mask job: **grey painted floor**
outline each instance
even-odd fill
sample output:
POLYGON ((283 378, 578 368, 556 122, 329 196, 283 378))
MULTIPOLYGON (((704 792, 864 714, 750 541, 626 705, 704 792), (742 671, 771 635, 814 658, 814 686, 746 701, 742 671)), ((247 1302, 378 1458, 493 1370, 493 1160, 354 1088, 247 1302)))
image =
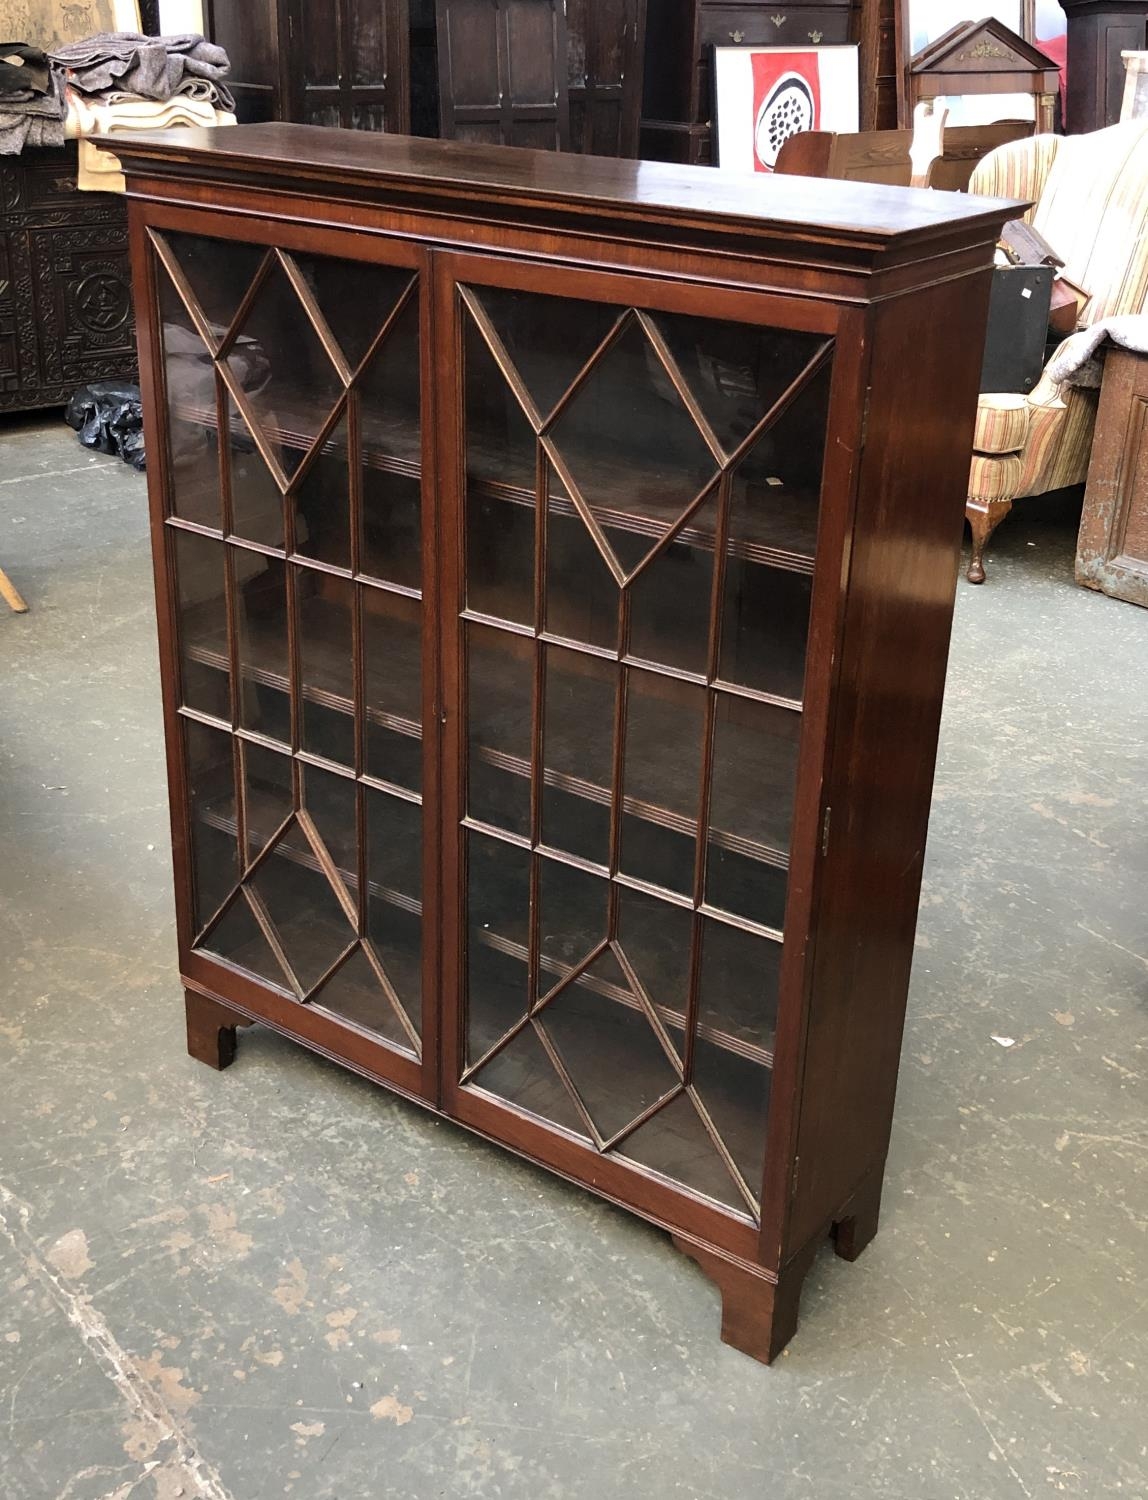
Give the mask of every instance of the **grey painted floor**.
POLYGON ((1148 1495, 1148 614, 1073 587, 1070 527, 1013 520, 1001 531, 985 589, 962 587, 883 1230, 854 1267, 823 1254, 806 1285, 801 1332, 772 1371, 719 1344, 717 1293, 663 1236, 262 1031, 244 1035, 237 1066, 221 1077, 185 1058, 173 938, 155 647, 141 477, 84 453, 60 426, 25 422, 0 428, 0 558, 33 604, 27 617, 0 616, 0 1500, 394 1500, 865 1497, 917 1500, 1148 1495))

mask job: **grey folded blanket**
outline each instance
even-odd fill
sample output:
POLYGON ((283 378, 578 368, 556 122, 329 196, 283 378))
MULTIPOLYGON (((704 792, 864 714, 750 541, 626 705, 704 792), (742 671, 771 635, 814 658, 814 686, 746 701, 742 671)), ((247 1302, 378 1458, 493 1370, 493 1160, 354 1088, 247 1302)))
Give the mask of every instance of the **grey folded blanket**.
POLYGON ((1073 334, 1061 344, 1047 366, 1047 375, 1056 382, 1084 388, 1099 389, 1102 380, 1104 346, 1109 343, 1140 353, 1148 353, 1148 314, 1111 316, 1073 334))
POLYGON ((203 80, 215 86, 221 109, 233 110, 234 100, 222 81, 231 68, 225 51, 195 34, 151 38, 138 33, 99 33, 83 41, 63 46, 49 54, 52 64, 67 71, 67 83, 86 94, 99 94, 114 90, 162 101, 181 93, 189 80, 203 80))
MULTIPOLYGON (((195 34, 150 38, 138 33, 101 33, 46 55, 49 67, 45 90, 31 86, 21 88, 20 69, 11 66, 6 69, 7 89, 0 93, 0 156, 18 154, 26 148, 64 145, 67 85, 87 95, 118 93, 164 101, 179 95, 210 102, 222 110, 233 111, 234 98, 221 80, 231 71, 226 52, 195 34)), ((10 52, 31 51, 22 44, 9 44, 10 52)), ((33 85, 34 75, 29 68, 28 83, 33 85)), ((42 75, 34 82, 45 85, 42 75)))

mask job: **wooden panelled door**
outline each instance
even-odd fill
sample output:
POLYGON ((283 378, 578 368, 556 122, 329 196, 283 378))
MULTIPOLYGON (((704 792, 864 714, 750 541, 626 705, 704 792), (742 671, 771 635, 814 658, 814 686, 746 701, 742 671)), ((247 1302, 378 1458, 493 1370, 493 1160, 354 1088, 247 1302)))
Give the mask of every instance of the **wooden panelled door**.
POLYGON ((424 958, 423 912, 437 881, 433 833, 424 832, 424 791, 434 783, 435 737, 422 734, 433 687, 424 687, 420 251, 373 240, 368 252, 395 263, 367 263, 307 252, 305 232, 274 226, 274 244, 225 242, 176 228, 150 231, 160 314, 167 453, 164 532, 175 590, 169 601, 178 729, 173 755, 186 796, 185 879, 179 902, 182 971, 210 983, 213 964, 245 975, 347 1026, 346 1056, 359 1052, 380 1076, 433 1099, 435 1091, 435 964, 424 958))
POLYGON ((638 154, 645 33, 645 0, 568 0, 567 11, 571 149, 585 154, 633 158, 638 154))
POLYGON ((440 93, 440 133, 443 138, 558 150, 568 149, 569 121, 565 9, 563 0, 436 0, 440 93))
POLYGON ((297 97, 292 101, 292 118, 310 124, 399 133, 410 130, 408 0, 299 0, 287 0, 291 55, 295 60, 291 73, 297 97))
POLYGON ((687 1216, 728 1240, 732 1215, 747 1235, 760 1217, 775 1024, 781 990, 798 979, 804 935, 785 944, 788 874, 836 314, 813 307, 801 328, 765 324, 803 314, 751 294, 696 293, 696 289, 436 256, 437 356, 457 371, 461 447, 441 458, 444 535, 462 542, 442 598, 446 733, 443 768, 445 932, 459 931, 444 947, 444 1107, 466 1121, 676 1222, 687 1216))

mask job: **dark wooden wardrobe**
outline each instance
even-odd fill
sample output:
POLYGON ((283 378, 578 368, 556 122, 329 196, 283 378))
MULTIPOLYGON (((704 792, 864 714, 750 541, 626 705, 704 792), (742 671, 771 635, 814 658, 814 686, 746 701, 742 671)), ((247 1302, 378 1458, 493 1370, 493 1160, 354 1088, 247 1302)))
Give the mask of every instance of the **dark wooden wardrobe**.
POLYGON ((241 122, 281 120, 403 134, 410 129, 409 32, 408 0, 204 0, 204 33, 228 51, 232 66, 231 86, 241 122))

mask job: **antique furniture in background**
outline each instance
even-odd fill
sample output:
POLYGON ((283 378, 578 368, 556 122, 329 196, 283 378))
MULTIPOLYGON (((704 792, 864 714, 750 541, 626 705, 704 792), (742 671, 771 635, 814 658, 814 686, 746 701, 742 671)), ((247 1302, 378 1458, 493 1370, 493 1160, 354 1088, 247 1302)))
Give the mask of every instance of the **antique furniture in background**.
MULTIPOLYGON (((978 162, 1001 145, 1031 137, 1034 133, 1033 122, 1024 120, 995 122, 973 126, 949 126, 942 117, 936 134, 935 147, 920 177, 914 174, 913 185, 948 191, 966 191, 978 162)), ((914 132, 914 145, 919 132, 914 132)))
POLYGON ((1034 98, 1036 134, 1053 131, 1060 74, 1057 63, 996 19, 959 23, 913 56, 908 65, 907 80, 908 107, 912 113, 921 101, 964 95, 1028 94, 1034 98))
MULTIPOLYGON (((1014 196, 1035 201, 1031 222, 1065 263, 1064 275, 1089 295, 1078 322, 1087 327, 1105 317, 1143 312, 1148 291, 1148 121, 1137 121, 1084 136, 1040 136, 1001 147, 975 168, 970 192, 1014 196)), ((1098 403, 1096 391, 1060 385, 1045 374, 1030 396, 983 394, 980 403, 967 509, 974 542, 968 581, 983 582, 983 552, 990 536, 1018 498, 1085 482, 1098 403)))
POLYGON ((792 46, 860 44, 861 124, 863 129, 895 128, 899 122, 898 93, 902 77, 897 49, 900 44, 900 20, 896 0, 802 0, 782 7, 754 0, 647 0, 647 15, 641 153, 644 158, 704 164, 713 160, 711 51, 714 46, 792 46))
POLYGON ((66 403, 77 387, 97 378, 134 378, 137 366, 124 202, 113 194, 76 192, 76 144, 72 142, 61 148, 36 150, 0 159, 0 411, 19 411, 66 403))
POLYGON ((1112 346, 1107 350, 1077 548, 1075 572, 1077 583, 1129 602, 1148 607, 1148 371, 1148 357, 1112 346))
POLYGON ((1125 82, 1121 105, 1120 123, 1148 116, 1148 51, 1125 51, 1122 55, 1125 71, 1125 82))
POLYGON ((1067 76, 1066 125, 1070 133, 1094 132, 1119 121, 1125 86, 1125 72, 1122 57, 1124 50, 1143 50, 1148 44, 1148 4, 1143 0, 1059 0, 1067 18, 1068 69, 1067 76))
POLYGON ((571 149, 588 154, 628 157, 638 156, 646 24, 646 0, 567 0, 566 13, 571 149))
POLYGON ((809 131, 793 135, 782 145, 774 170, 780 174, 831 178, 908 187, 911 181, 912 165, 909 154, 914 134, 906 129, 852 133, 809 131))
POLYGON ((232 1060, 236 1026, 261 1021, 660 1224, 723 1290, 723 1337, 768 1361, 795 1331, 802 1278, 826 1234, 852 1260, 876 1231, 912 952, 993 248, 1014 203, 782 177, 758 183, 670 166, 272 125, 138 138, 125 145, 141 334, 182 971, 192 1054, 218 1067, 232 1060))
POLYGON ((205 35, 227 50, 232 66, 231 88, 240 122, 281 119, 316 124, 401 133, 409 129, 410 113, 408 0, 203 0, 205 35))
POLYGON ((436 0, 436 29, 438 58, 440 137, 492 144, 565 151, 569 145, 569 107, 565 7, 562 0, 436 0))

